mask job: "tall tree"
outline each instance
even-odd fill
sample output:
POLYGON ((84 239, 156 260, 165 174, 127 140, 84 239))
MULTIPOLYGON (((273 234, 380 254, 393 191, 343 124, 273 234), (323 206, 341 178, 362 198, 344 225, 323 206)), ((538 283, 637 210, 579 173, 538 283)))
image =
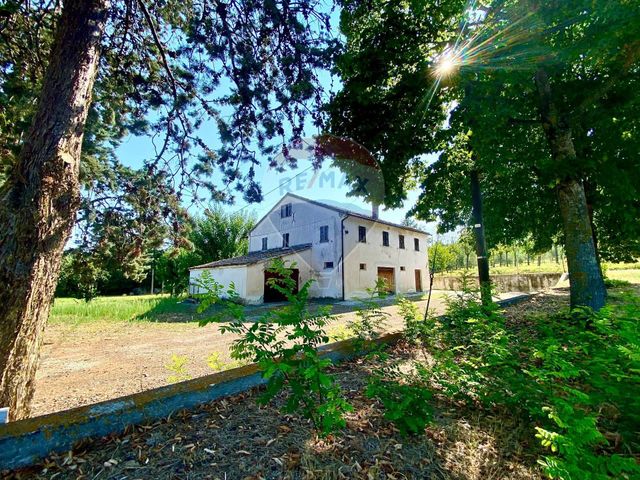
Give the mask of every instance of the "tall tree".
POLYGON ((189 268, 196 265, 246 254, 248 250, 248 237, 255 224, 256 219, 254 215, 243 210, 232 213, 227 213, 220 207, 205 210, 203 215, 194 219, 192 229, 187 236, 189 246, 168 249, 164 252, 158 263, 158 281, 162 282, 175 293, 183 293, 189 287, 189 268))
POLYGON ((59 270, 62 252, 74 222, 73 214, 79 207, 79 162, 84 124, 86 120, 99 56, 100 41, 107 21, 108 5, 106 0, 76 0, 65 3, 38 106, 18 158, 17 171, 6 183, 1 194, 0 225, 0 365, 0 404, 9 407, 13 419, 23 416, 32 397, 42 331, 46 321, 59 270))
MULTIPOLYGON (((331 106, 334 131, 349 134, 376 154, 379 137, 389 137, 395 146, 414 139, 410 148, 399 148, 392 162, 407 165, 413 161, 425 192, 414 211, 429 219, 438 216, 446 230, 468 222, 470 205, 467 175, 476 168, 483 173, 487 233, 489 244, 534 238, 540 248, 561 230, 567 248, 572 286, 572 304, 600 308, 606 298, 591 228, 599 219, 613 221, 611 203, 617 203, 638 212, 638 189, 626 183, 620 191, 611 184, 609 171, 624 170, 630 179, 637 176, 637 158, 627 148, 636 141, 628 139, 636 129, 637 97, 631 88, 638 80, 638 2, 601 2, 574 0, 565 2, 527 2, 505 1, 486 2, 470 12, 462 2, 448 4, 451 15, 446 21, 428 14, 431 2, 411 5, 402 29, 404 33, 430 22, 441 35, 405 38, 402 50, 394 52, 376 39, 395 21, 384 2, 348 2, 345 52, 338 63, 344 87, 331 106), (421 140, 425 125, 414 120, 429 118, 428 109, 439 111, 449 101, 449 122, 427 124, 439 132, 430 143, 421 140), (362 103, 368 111, 368 122, 376 125, 378 133, 364 132, 354 114, 362 103), (379 60, 378 77, 369 77, 362 67, 370 56, 379 60), (415 71, 421 71, 422 86, 400 92, 397 86, 410 84, 415 71), (380 114, 382 104, 389 111, 396 104, 406 123, 380 114), (416 155, 439 151, 439 160, 425 166, 416 155), (612 103, 624 113, 623 126, 611 108, 612 103), (596 193, 587 197, 583 185, 586 179, 596 193), (417 98, 430 99, 430 103, 408 103, 417 98), (411 58, 425 58, 422 69, 411 58), (407 113, 405 105, 420 105, 407 113), (439 76, 428 75, 428 71, 439 71, 439 76), (474 153, 475 161, 471 163, 469 151, 474 153), (610 200, 598 205, 599 198, 610 200)), ((632 247, 638 242, 634 226, 616 230, 612 237, 632 247)), ((394 183, 397 175, 385 178, 394 183)))
POLYGON ((331 56, 331 39, 328 33, 330 12, 319 8, 313 0, 260 2, 249 0, 168 0, 160 3, 141 0, 66 0, 62 3, 50 0, 28 1, 10 0, 0 8, 1 35, 12 40, 0 48, 0 93, 9 106, 0 112, 0 122, 16 124, 0 135, 4 180, 0 210, 0 405, 10 407, 11 420, 28 416, 41 335, 50 307, 64 247, 80 207, 92 192, 110 190, 116 194, 90 198, 115 214, 115 224, 123 232, 128 224, 143 225, 133 216, 119 212, 123 201, 136 197, 150 179, 158 188, 181 202, 187 192, 198 202, 206 193, 217 200, 232 201, 238 191, 249 201, 261 200, 261 191, 255 176, 256 152, 274 156, 282 139, 301 136, 309 112, 321 103, 317 70, 326 67, 331 56), (145 160, 141 171, 146 180, 137 182, 135 173, 113 177, 114 147, 126 132, 150 135, 156 148, 155 156, 145 160), (219 147, 213 148, 202 138, 211 129, 219 133, 219 147), (13 101, 30 105, 39 97, 36 107, 21 110, 13 101), (46 69, 37 68, 45 58, 49 61, 46 69), (20 94, 6 96, 9 88, 20 94))

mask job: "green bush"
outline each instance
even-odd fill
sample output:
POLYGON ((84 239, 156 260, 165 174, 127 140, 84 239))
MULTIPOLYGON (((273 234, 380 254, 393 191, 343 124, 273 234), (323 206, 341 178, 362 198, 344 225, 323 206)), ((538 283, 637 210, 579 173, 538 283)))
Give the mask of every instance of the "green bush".
POLYGON ((332 362, 319 356, 317 347, 329 340, 325 330, 330 319, 328 306, 312 312, 308 309, 308 295, 312 281, 307 281, 296 292, 296 282, 291 278, 293 265, 289 268, 280 260, 276 260, 267 270, 278 275, 269 279, 270 286, 282 293, 289 302, 286 306, 270 310, 255 321, 248 321, 245 316, 244 308, 238 301, 238 295, 232 285, 226 292, 210 278, 204 278, 202 284, 208 293, 202 295, 200 309, 204 310, 214 303, 221 303, 225 307, 221 313, 206 320, 202 324, 223 319, 230 320, 228 324, 221 327, 223 333, 229 332, 240 336, 233 342, 231 357, 238 361, 252 361, 258 363, 264 378, 268 380, 266 390, 260 398, 260 402, 269 402, 281 391, 287 392, 285 411, 298 412, 312 421, 319 433, 327 434, 345 426, 344 414, 353 409, 344 398, 340 387, 333 376, 326 371, 332 362))
POLYGON ((396 370, 393 374, 389 375, 390 371, 386 371, 384 375, 374 375, 368 384, 366 394, 371 398, 377 398, 382 404, 385 410, 385 418, 394 423, 402 435, 422 433, 428 423, 432 420, 433 410, 430 403, 432 395, 430 391, 422 385, 412 383, 409 377, 396 370))
MULTIPOLYGON (((545 473, 552 478, 569 479, 584 479, 639 478, 640 468, 634 457, 640 450, 640 300, 628 293, 620 305, 611 305, 597 313, 585 310, 543 315, 509 327, 496 305, 483 306, 471 291, 449 302, 446 315, 427 324, 419 339, 428 338, 430 353, 434 360, 431 364, 419 364, 415 369, 432 388, 449 398, 462 399, 478 407, 503 409, 504 414, 517 415, 531 424, 531 432, 548 452, 539 461, 545 473)), ((405 320, 411 325, 415 318, 410 314, 405 320)))
POLYGON ((356 318, 347 322, 347 328, 352 332, 355 337, 358 347, 363 348, 370 346, 371 342, 378 338, 380 330, 384 327, 390 314, 382 310, 377 300, 382 299, 388 296, 386 283, 384 279, 378 278, 373 288, 367 288, 367 297, 359 299, 359 303, 356 309, 356 318))

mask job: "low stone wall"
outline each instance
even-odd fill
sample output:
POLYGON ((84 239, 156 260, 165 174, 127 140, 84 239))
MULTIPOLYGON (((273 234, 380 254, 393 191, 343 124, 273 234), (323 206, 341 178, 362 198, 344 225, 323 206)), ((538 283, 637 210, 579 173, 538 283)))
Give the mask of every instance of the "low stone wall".
MULTIPOLYGON (((495 287, 498 292, 522 292, 529 293, 544 290, 556 286, 561 279, 563 274, 559 273, 526 273, 528 274, 506 275, 492 275, 491 278, 495 287)), ((460 276, 436 276, 434 278, 433 288, 437 290, 460 290, 462 287, 462 282, 460 276)), ((478 277, 471 277, 470 279, 474 285, 478 285, 478 277)))

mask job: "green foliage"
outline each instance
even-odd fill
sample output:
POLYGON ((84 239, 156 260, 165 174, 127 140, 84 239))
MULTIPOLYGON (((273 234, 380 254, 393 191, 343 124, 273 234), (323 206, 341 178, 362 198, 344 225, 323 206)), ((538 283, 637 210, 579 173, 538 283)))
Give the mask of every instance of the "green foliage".
POLYGON ((417 182, 423 192, 411 213, 421 220, 437 220, 442 233, 468 225, 471 207, 469 174, 472 169, 480 170, 484 204, 484 223, 489 247, 528 241, 534 251, 545 251, 562 230, 555 189, 558 182, 569 176, 583 180, 588 204, 592 211, 602 259, 627 262, 640 251, 638 188, 640 170, 637 157, 640 120, 637 95, 639 58, 634 45, 639 33, 636 18, 639 1, 615 2, 583 0, 557 2, 490 1, 475 9, 460 1, 423 2, 345 1, 341 24, 345 45, 335 64, 343 86, 329 106, 331 132, 355 139, 380 159, 385 182, 387 206, 396 205, 417 182), (540 97, 534 78, 539 69, 550 75, 552 94, 562 125, 566 125, 577 154, 567 161, 555 162, 540 119, 540 97), (448 78, 434 75, 440 54, 454 45, 458 46, 461 66, 448 78))
POLYGON ((252 361, 258 363, 264 378, 268 380, 266 390, 261 397, 261 402, 268 402, 282 391, 286 391, 287 397, 285 408, 287 412, 299 412, 311 421, 320 433, 327 434, 345 426, 344 414, 352 409, 343 396, 337 380, 327 371, 331 361, 320 357, 317 348, 330 340, 324 331, 330 319, 330 311, 327 307, 311 312, 308 305, 309 289, 313 281, 306 281, 296 292, 296 283, 291 276, 294 265, 287 266, 280 260, 275 260, 268 270, 278 276, 269 279, 270 286, 282 293, 288 301, 287 305, 267 312, 257 320, 249 322, 245 317, 243 306, 239 304, 237 294, 232 286, 225 290, 222 286, 205 277, 202 285, 208 287, 208 293, 202 295, 202 310, 215 302, 223 304, 225 311, 201 323, 225 319, 230 322, 220 328, 224 333, 228 332, 240 336, 232 345, 232 357, 239 361, 252 361))
POLYGON ((368 296, 359 300, 358 306, 356 310, 356 319, 348 322, 347 327, 355 336, 357 340, 363 347, 379 337, 379 332, 384 326, 390 314, 382 310, 379 304, 376 300, 388 296, 386 283, 384 279, 378 278, 374 286, 366 289, 368 296))
MULTIPOLYGON (((631 478, 640 474, 640 467, 628 452, 639 452, 640 397, 633 394, 640 386, 640 298, 626 294, 623 302, 609 306, 596 313, 583 309, 527 319, 524 325, 508 325, 496 305, 481 305, 474 292, 467 292, 449 301, 446 316, 433 320, 422 339, 429 338, 428 348, 434 362, 416 364, 415 370, 440 393, 447 397, 490 409, 499 408, 532 422, 532 433, 549 452, 539 462, 550 478, 577 479, 631 478)), ((414 322, 410 314, 408 323, 414 322)))
POLYGON ((433 412, 431 405, 431 393, 425 386, 406 383, 398 371, 393 372, 396 378, 390 378, 391 370, 386 369, 384 375, 375 375, 368 384, 366 392, 367 396, 378 399, 382 404, 385 410, 384 416, 396 426, 403 435, 412 434, 419 434, 423 432, 427 424, 432 420, 433 412))
POLYGON ((97 297, 88 302, 72 298, 55 298, 49 319, 50 323, 56 324, 77 325, 87 323, 99 324, 104 323, 131 322, 135 321, 148 322, 177 321, 176 319, 187 322, 194 321, 193 310, 187 305, 180 303, 178 298, 156 295, 142 295, 138 296, 97 297))
POLYGON ((628 281, 619 279, 613 279, 606 277, 605 278, 605 286, 608 288, 617 288, 622 287, 629 286, 632 284, 628 281))
POLYGON ((206 357, 207 365, 213 370, 217 372, 231 369, 239 367, 246 364, 246 362, 234 361, 225 361, 221 360, 221 356, 220 352, 213 352, 206 357))
POLYGON ((175 354, 171 356, 170 364, 169 362, 165 367, 168 370, 173 373, 168 377, 168 382, 175 383, 185 381, 190 379, 191 377, 188 373, 187 367, 188 363, 188 357, 184 355, 177 355, 175 354))

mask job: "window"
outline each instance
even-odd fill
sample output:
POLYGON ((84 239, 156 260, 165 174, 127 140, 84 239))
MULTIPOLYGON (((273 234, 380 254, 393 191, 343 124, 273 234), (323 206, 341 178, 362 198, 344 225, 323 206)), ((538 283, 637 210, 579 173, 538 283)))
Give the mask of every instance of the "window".
POLYGON ((289 247, 289 233, 284 233, 282 236, 282 246, 285 247, 289 247))
POLYGON ((327 243, 329 240, 329 235, 328 226, 321 226, 320 229, 320 243, 327 243))
POLYGON ((405 271, 405 269, 406 271, 405 266, 400 266, 400 271, 405 271))
POLYGON ((399 248, 401 249, 405 249, 405 239, 404 235, 399 235, 399 248))
POLYGON ((366 228, 363 226, 359 226, 358 229, 359 235, 359 239, 357 240, 361 243, 366 243, 366 228))
POLYGON ((382 238, 383 246, 389 246, 389 233, 390 232, 384 231, 382 233, 382 238))
POLYGON ((292 205, 293 204, 289 203, 281 206, 281 218, 290 217, 292 216, 292 205))
POLYGON ((268 246, 268 239, 267 237, 263 237, 262 240, 262 250, 267 250, 268 246))
POLYGON ((324 262, 324 268, 327 269, 333 269, 334 267, 334 263, 332 262, 324 262))
POLYGON ((359 267, 361 271, 362 270, 366 270, 366 264, 364 263, 360 263, 359 267))
POLYGON ((415 251, 420 251, 420 243, 418 238, 414 238, 414 247, 415 251))

